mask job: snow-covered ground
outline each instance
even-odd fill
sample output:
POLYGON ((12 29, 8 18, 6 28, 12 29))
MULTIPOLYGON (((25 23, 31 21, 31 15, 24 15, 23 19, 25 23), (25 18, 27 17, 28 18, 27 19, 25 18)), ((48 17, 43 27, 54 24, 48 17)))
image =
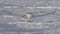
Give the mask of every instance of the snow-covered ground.
POLYGON ((60 22, 59 24, 60 20, 60 0, 0 0, 0 34, 60 34, 60 22), (37 17, 36 16, 31 18, 30 20, 34 21, 32 22, 26 22, 22 19, 24 18, 18 15, 27 13, 31 12, 34 14, 37 14, 37 17), (45 15, 41 15, 42 14, 47 14, 45 15), (39 14, 42 16, 38 16, 39 14))

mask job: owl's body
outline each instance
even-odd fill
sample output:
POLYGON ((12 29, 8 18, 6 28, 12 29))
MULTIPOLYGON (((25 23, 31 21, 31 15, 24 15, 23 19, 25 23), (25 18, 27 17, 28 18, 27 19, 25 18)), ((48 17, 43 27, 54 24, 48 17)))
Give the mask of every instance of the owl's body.
POLYGON ((24 16, 25 22, 27 22, 31 19, 32 15, 33 14, 25 14, 24 16))

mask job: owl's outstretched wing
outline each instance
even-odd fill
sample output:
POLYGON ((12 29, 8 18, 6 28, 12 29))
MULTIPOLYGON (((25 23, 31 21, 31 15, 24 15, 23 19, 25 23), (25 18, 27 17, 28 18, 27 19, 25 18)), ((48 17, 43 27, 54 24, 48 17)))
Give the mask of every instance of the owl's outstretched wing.
POLYGON ((56 13, 56 11, 51 12, 42 14, 34 14, 32 15, 33 19, 35 17, 40 17, 50 15, 56 13))

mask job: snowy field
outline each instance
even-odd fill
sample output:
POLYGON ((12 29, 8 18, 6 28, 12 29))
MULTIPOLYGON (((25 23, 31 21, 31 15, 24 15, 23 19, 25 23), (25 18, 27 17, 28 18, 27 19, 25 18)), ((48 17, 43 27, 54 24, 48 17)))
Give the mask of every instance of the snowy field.
POLYGON ((60 34, 60 0, 0 0, 0 34, 60 34), (34 22, 26 22, 22 19, 24 18, 20 16, 20 14, 24 14, 29 13, 30 12, 37 15, 37 16, 35 16, 30 19, 32 21, 34 22), (42 16, 38 16, 40 14, 42 16), (43 14, 45 15, 42 15, 43 14))

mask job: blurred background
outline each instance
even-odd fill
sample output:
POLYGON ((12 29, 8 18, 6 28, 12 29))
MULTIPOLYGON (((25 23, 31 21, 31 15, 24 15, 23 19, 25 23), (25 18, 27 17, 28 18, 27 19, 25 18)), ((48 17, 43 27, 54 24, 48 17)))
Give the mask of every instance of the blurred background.
POLYGON ((60 22, 59 24, 60 20, 60 0, 0 0, 0 34, 60 34, 60 22), (45 15, 34 17, 33 17, 29 20, 35 21, 30 23, 28 22, 29 23, 24 22, 23 17, 19 16, 21 14, 25 14, 29 12, 31 12, 31 13, 39 15, 40 14, 47 14, 45 15), (18 14, 19 14, 19 15, 18 16, 18 14))

